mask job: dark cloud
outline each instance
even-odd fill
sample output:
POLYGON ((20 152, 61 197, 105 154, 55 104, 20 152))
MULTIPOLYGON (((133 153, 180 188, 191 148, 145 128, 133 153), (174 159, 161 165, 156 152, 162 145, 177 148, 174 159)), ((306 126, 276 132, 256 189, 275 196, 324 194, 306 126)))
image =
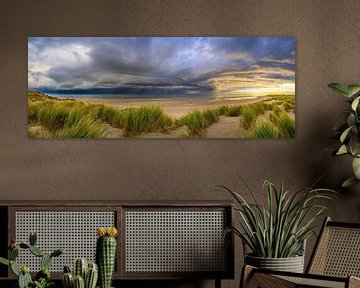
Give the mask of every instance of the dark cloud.
POLYGON ((258 77, 266 77, 276 79, 294 79, 295 75, 295 39, 291 37, 30 37, 28 41, 29 61, 29 88, 66 89, 86 89, 109 88, 129 90, 149 87, 171 91, 178 89, 197 91, 212 90, 216 86, 210 80, 219 75, 223 77, 226 72, 228 78, 232 76, 228 73, 233 72, 233 77, 242 79, 258 77), (277 70, 274 72, 260 73, 262 68, 277 70), (284 71, 289 71, 294 73, 280 74, 284 71))

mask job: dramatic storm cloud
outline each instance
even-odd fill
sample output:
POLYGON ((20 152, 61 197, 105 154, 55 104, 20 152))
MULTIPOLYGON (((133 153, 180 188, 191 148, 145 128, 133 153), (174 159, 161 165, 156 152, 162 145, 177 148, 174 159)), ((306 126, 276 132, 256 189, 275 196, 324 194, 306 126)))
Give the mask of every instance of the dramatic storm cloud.
POLYGON ((37 89, 42 91, 95 93, 139 94, 198 94, 211 93, 219 96, 231 94, 240 95, 295 94, 295 39, 291 37, 109 37, 30 37, 28 41, 28 83, 29 89, 37 89))

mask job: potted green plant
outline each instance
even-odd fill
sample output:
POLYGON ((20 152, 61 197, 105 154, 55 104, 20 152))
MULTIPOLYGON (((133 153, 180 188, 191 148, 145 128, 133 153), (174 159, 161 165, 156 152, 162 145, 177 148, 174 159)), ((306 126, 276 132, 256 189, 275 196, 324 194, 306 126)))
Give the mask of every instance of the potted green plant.
POLYGON ((327 189, 323 189, 305 188, 295 193, 285 191, 283 183, 279 189, 267 179, 264 183, 264 188, 267 194, 267 202, 265 206, 258 202, 250 188, 243 182, 247 193, 250 197, 252 201, 247 201, 243 196, 229 188, 223 186, 219 186, 224 190, 230 193, 236 201, 233 207, 240 217, 239 227, 232 226, 226 229, 226 234, 232 232, 242 240, 244 247, 249 248, 244 250, 245 263, 253 266, 272 270, 296 272, 302 273, 304 268, 304 246, 305 242, 314 231, 316 221, 324 212, 326 207, 318 204, 318 200, 325 199, 331 199, 331 195, 334 191, 327 189), (250 253, 245 252, 250 249, 250 253))
POLYGON ((6 258, 0 257, 0 263, 5 265, 10 266, 11 271, 18 277, 18 288, 49 288, 54 286, 54 282, 50 278, 51 274, 50 270, 50 266, 54 257, 58 257, 64 253, 64 249, 58 249, 50 253, 45 253, 36 245, 37 241, 37 235, 34 233, 30 233, 29 239, 29 243, 21 242, 17 243, 15 242, 11 243, 8 253, 8 259, 6 258), (16 261, 21 249, 27 250, 33 255, 40 258, 40 266, 41 270, 36 274, 34 280, 29 272, 31 272, 29 267, 25 265, 20 266, 16 261))
POLYGON ((332 83, 327 86, 339 94, 347 98, 347 102, 350 104, 351 108, 347 113, 347 118, 345 122, 335 127, 334 130, 338 133, 337 136, 340 142, 338 148, 334 151, 334 155, 338 156, 343 155, 349 155, 353 158, 352 165, 354 176, 350 178, 343 182, 342 186, 345 187, 360 183, 360 109, 359 105, 360 99, 360 85, 346 85, 339 83, 332 83))

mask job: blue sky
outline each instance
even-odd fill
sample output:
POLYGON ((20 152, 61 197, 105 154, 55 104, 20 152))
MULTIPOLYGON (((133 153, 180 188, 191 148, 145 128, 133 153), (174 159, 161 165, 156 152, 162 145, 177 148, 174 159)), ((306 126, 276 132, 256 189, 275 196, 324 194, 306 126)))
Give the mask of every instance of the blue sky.
POLYGON ((114 89, 123 93, 170 93, 177 92, 187 94, 193 94, 212 93, 218 95, 239 95, 295 94, 295 37, 289 37, 29 37, 28 42, 28 83, 29 89, 68 91, 82 90, 91 92, 95 89, 114 89))

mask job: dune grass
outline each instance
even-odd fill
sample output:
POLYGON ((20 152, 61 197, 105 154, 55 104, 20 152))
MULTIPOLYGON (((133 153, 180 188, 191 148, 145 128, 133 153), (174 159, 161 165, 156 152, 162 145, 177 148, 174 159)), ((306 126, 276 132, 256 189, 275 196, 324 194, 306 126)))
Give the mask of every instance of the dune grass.
POLYGON ((271 122, 267 120, 264 120, 259 123, 255 125, 253 134, 254 138, 277 138, 278 136, 278 132, 277 130, 271 122))
POLYGON ((279 95, 271 97, 273 98, 271 99, 274 100, 276 104, 283 106, 284 110, 287 112, 295 112, 295 97, 291 95, 279 95))
POLYGON ((295 136, 295 121, 292 119, 283 111, 276 113, 276 111, 274 111, 270 113, 269 118, 272 123, 276 126, 279 132, 278 133, 280 138, 291 138, 295 136))
POLYGON ((242 105, 228 106, 230 105, 222 105, 222 106, 218 108, 218 115, 223 115, 227 117, 236 117, 240 116, 242 107, 242 105))
POLYGON ((241 109, 241 114, 242 118, 240 118, 240 125, 241 125, 246 129, 248 129, 252 127, 256 122, 256 118, 260 115, 264 115, 266 111, 268 111, 274 109, 274 105, 270 103, 267 103, 262 102, 258 103, 255 103, 243 106, 241 109))
POLYGON ((223 115, 227 116, 229 112, 230 106, 228 105, 223 105, 219 107, 218 110, 218 115, 221 116, 223 115))
POLYGON ((99 119, 110 124, 111 125, 115 127, 120 128, 124 127, 125 123, 124 122, 124 115, 123 111, 102 104, 98 105, 90 105, 89 114, 94 118, 99 119))
POLYGON ((77 120, 71 123, 67 123, 63 128, 51 134, 55 138, 102 138, 106 136, 105 130, 105 126, 98 122, 94 120, 94 119, 87 115, 80 118, 73 118, 77 120))
MULTIPOLYGON (((103 124, 87 115, 86 114, 84 108, 84 104, 79 102, 60 102, 47 100, 40 102, 31 102, 28 106, 28 119, 29 123, 35 123, 43 125, 49 132, 49 136, 52 138, 98 138, 105 137, 105 128, 103 124)), ((29 133, 30 137, 35 134, 29 133)))
POLYGON ((240 123, 245 129, 249 130, 250 135, 255 138, 293 138, 295 135, 295 121, 289 117, 288 112, 293 111, 294 97, 284 96, 280 96, 276 100, 282 103, 256 103, 247 105, 242 108, 242 113, 240 118, 240 123), (266 111, 271 111, 258 124, 257 122, 258 116, 265 115, 266 111), (290 107, 290 111, 287 111, 286 107, 290 107))
POLYGON ((202 112, 201 112, 197 110, 190 112, 178 120, 177 121, 177 125, 181 126, 183 125, 187 126, 188 130, 188 136, 191 137, 200 137, 204 136, 206 127, 204 121, 202 112))
POLYGON ((188 136, 191 137, 204 137, 206 133, 206 128, 213 124, 213 123, 217 123, 219 120, 219 114, 218 109, 213 110, 209 109, 202 112, 198 110, 195 110, 186 114, 186 115, 176 121, 177 126, 187 126, 188 130, 188 136))
POLYGON ((129 137, 137 135, 145 132, 149 132, 161 130, 163 132, 167 132, 171 128, 173 124, 173 120, 167 115, 166 115, 161 107, 157 105, 151 105, 147 106, 142 106, 138 108, 130 108, 122 111, 123 116, 123 123, 122 127, 124 130, 124 136, 129 137))
POLYGON ((105 128, 104 124, 107 123, 114 127, 122 129, 125 137, 135 136, 145 132, 150 132, 158 130, 165 132, 169 130, 173 124, 173 120, 167 115, 166 115, 161 107, 156 105, 144 106, 137 108, 132 108, 121 110, 104 105, 86 104, 82 102, 74 101, 55 101, 46 99, 45 101, 34 101, 28 103, 28 122, 34 124, 39 124, 44 126, 50 131, 50 135, 56 138, 82 138, 105 137, 105 128))
POLYGON ((208 109, 208 110, 203 111, 202 115, 205 123, 206 128, 207 127, 214 123, 217 123, 219 120, 219 116, 216 110, 212 110, 208 109))
POLYGON ((144 133, 155 132, 167 133, 182 126, 186 126, 188 131, 188 137, 206 137, 206 129, 211 125, 218 122, 220 116, 231 117, 239 117, 240 125, 248 131, 242 135, 259 138, 276 137, 295 137, 295 122, 287 115, 295 110, 295 98, 291 96, 274 96, 271 101, 265 101, 244 105, 223 105, 215 109, 199 110, 191 111, 179 119, 173 119, 158 105, 147 105, 123 109, 119 109, 102 104, 94 104, 68 99, 57 99, 35 91, 29 91, 28 109, 29 137, 40 138, 96 138, 107 137, 108 133, 112 133, 111 127, 118 128, 124 137, 135 137, 144 133), (266 121, 258 123, 260 115, 265 115, 266 121))
POLYGON ((242 112, 242 118, 240 121, 240 122, 246 130, 247 129, 248 129, 255 123, 257 115, 252 108, 248 105, 247 105, 243 107, 242 112))

